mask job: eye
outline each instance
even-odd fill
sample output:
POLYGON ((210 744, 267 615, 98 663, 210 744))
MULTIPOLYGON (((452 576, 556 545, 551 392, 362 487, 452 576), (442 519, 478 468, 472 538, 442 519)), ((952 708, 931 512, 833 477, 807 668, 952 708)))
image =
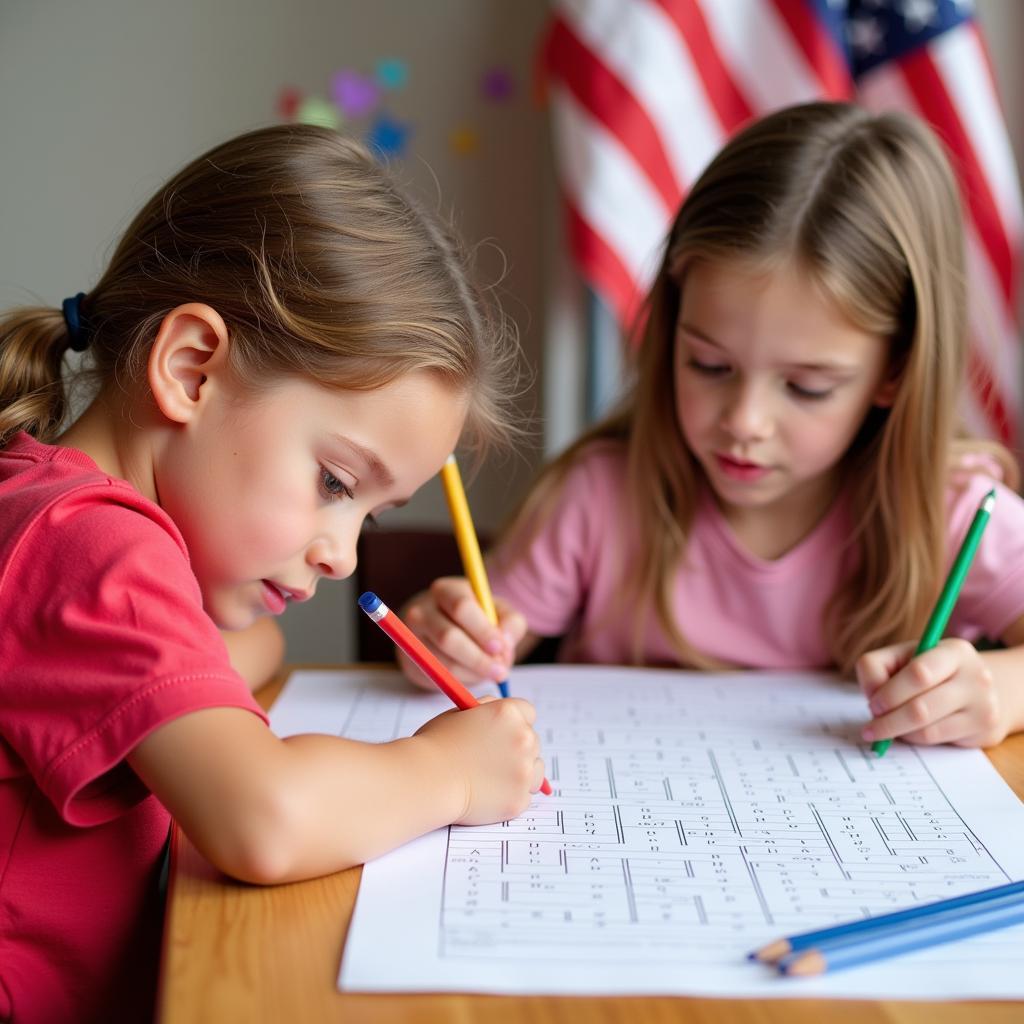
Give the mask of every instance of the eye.
POLYGON ((321 465, 319 473, 319 486, 322 496, 327 500, 331 501, 343 496, 349 499, 354 499, 354 494, 351 488, 333 474, 325 467, 321 465))
POLYGON ((708 376, 720 376, 729 371, 729 367, 724 364, 715 364, 702 362, 691 356, 687 360, 686 365, 690 368, 701 374, 708 376))
POLYGON ((798 398, 810 400, 823 400, 828 398, 833 394, 834 388, 828 388, 823 390, 806 388, 794 382, 790 381, 787 386, 791 392, 798 398))

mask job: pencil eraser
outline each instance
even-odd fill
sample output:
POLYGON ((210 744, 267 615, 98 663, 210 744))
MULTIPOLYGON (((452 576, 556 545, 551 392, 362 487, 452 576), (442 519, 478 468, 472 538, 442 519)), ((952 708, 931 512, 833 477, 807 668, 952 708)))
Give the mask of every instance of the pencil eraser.
POLYGON ((372 613, 377 610, 382 603, 381 599, 373 592, 367 591, 362 594, 358 599, 358 603, 362 610, 367 613, 372 613))

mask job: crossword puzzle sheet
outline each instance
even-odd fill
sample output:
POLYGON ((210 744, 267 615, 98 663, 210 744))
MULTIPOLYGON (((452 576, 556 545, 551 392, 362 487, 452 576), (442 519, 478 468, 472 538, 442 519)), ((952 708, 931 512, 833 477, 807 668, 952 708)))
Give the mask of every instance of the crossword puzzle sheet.
MULTIPOLYGON (((1024 998, 1024 925, 824 977, 788 979, 746 959, 746 953, 774 938, 1024 878, 1024 808, 981 752, 894 744, 881 759, 858 736, 869 715, 855 686, 826 675, 761 673, 719 674, 546 665, 515 670, 513 692, 534 702, 552 796, 537 795, 523 817, 487 827, 441 829, 365 866, 338 984, 346 990, 601 994, 663 993, 738 996, 889 998, 1024 998)), ((440 695, 419 693, 391 672, 311 672, 295 674, 271 713, 277 733, 328 732, 377 743, 406 735, 450 704, 440 695)))

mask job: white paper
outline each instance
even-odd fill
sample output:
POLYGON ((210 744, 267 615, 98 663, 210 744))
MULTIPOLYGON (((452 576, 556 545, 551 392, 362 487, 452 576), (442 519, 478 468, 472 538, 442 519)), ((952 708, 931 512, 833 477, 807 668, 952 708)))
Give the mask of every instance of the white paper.
MULTIPOLYGON (((1024 878, 1024 807, 980 751, 895 745, 880 759, 858 738, 867 708, 854 686, 824 675, 758 673, 720 675, 614 668, 548 666, 515 669, 513 692, 534 702, 552 796, 538 795, 522 818, 491 826, 437 830, 365 866, 338 984, 344 990, 583 994, 662 994, 899 999, 1024 998, 1024 925, 817 978, 784 978, 745 957, 750 950, 781 936, 1024 878)), ((418 693, 396 675, 368 672, 295 673, 273 709, 271 722, 278 733, 328 732, 376 742, 404 736, 450 704, 440 695, 418 693)))

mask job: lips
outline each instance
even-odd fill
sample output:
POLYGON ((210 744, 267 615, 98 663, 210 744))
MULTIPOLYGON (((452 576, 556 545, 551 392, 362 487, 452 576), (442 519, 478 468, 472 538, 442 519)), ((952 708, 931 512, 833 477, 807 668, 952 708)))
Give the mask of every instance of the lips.
POLYGON ((266 606, 271 613, 276 615, 282 613, 287 606, 287 601, 291 595, 288 591, 267 580, 262 580, 263 599, 266 606))
POLYGON ((720 458, 727 462, 744 469, 763 468, 760 464, 739 458, 726 455, 721 455, 720 458))
POLYGON ((762 478, 770 471, 770 467, 716 452, 715 458, 720 468, 725 475, 733 479, 744 482, 752 482, 762 478))
POLYGON ((265 579, 260 581, 263 586, 264 598, 273 614, 278 614, 282 611, 288 602, 301 603, 310 599, 314 593, 315 585, 307 589, 300 589, 286 586, 270 580, 265 579))

